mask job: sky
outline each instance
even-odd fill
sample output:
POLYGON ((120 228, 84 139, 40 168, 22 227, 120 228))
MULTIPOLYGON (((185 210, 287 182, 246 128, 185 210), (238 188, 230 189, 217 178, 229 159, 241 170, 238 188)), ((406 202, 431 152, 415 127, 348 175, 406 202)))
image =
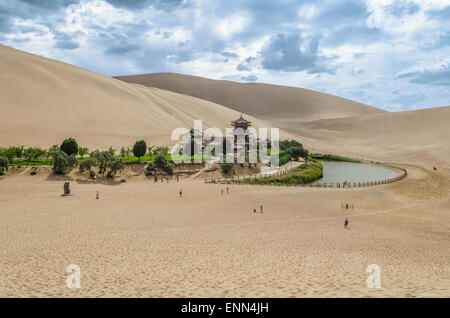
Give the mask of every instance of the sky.
POLYGON ((368 0, 364 1, 344 0, 315 1, 311 0, 214 0, 138 0, 132 1, 110 0, 0 0, 0 44, 72 64, 110 76, 163 72, 170 72, 243 82, 259 82, 307 88, 336 95, 391 111, 398 111, 450 105, 450 0, 368 0))

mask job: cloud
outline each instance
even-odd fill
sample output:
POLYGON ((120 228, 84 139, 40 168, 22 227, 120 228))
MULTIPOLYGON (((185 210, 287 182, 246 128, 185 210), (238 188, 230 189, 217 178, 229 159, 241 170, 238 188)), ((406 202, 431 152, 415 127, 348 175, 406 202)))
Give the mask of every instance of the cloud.
POLYGON ((450 59, 441 65, 437 67, 433 68, 427 68, 420 70, 416 70, 418 71, 404 73, 399 75, 398 78, 407 78, 411 83, 426 84, 436 86, 450 86, 450 59))
POLYGON ((248 82, 256 82, 258 78, 256 78, 258 77, 252 74, 250 74, 246 76, 241 76, 240 79, 248 82))
POLYGON ((132 1, 110 0, 0 0, 0 43, 33 53, 60 60, 108 75, 117 75, 159 72, 178 72, 219 79, 223 78, 238 81, 261 81, 270 83, 316 89, 380 107, 406 109, 412 105, 424 107, 449 104, 448 64, 440 62, 438 66, 416 67, 437 59, 441 61, 450 56, 450 6, 447 1, 399 0, 301 0, 238 0, 216 1, 192 0, 140 0, 132 1), (412 103, 413 96, 424 96, 416 103, 412 103), (355 77, 365 80, 355 82, 355 77))
POLYGON ((239 71, 251 71, 252 67, 252 63, 258 59, 254 57, 247 57, 247 58, 242 61, 242 62, 237 65, 236 69, 239 71))
POLYGON ((355 75, 364 73, 364 69, 357 68, 353 68, 355 69, 352 69, 351 73, 355 75))
POLYGON ((403 0, 398 0, 394 1, 390 4, 386 6, 386 8, 387 12, 388 12, 396 17, 400 18, 406 15, 411 15, 417 13, 420 9, 421 8, 419 4, 418 4, 413 1, 407 0, 409 1, 403 0))
POLYGON ((191 5, 189 1, 177 0, 105 0, 114 6, 120 8, 126 8, 132 10, 140 9, 145 8, 150 6, 158 10, 171 11, 180 7, 187 6, 191 5))
POLYGON ((295 33, 287 34, 280 33, 271 37, 269 41, 263 47, 261 51, 262 61, 262 66, 264 69, 288 72, 306 71, 311 74, 320 73, 329 73, 334 74, 336 68, 331 68, 327 67, 318 55, 319 41, 318 37, 302 37, 300 31, 295 33))

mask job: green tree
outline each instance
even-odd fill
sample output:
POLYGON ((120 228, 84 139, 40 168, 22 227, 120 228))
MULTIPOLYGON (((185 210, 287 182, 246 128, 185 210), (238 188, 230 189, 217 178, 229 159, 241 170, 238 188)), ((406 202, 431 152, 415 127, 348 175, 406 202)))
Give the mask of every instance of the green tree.
POLYGON ((78 149, 78 153, 81 159, 83 159, 84 155, 90 154, 89 153, 89 149, 85 147, 79 147, 78 149))
POLYGON ((120 155, 123 159, 125 157, 127 153, 126 154, 126 150, 125 147, 122 146, 120 150, 120 155))
POLYGON ((25 146, 11 146, 6 149, 3 149, 2 154, 3 156, 7 157, 10 163, 12 163, 14 159, 14 158, 21 159, 23 155, 24 147, 25 146))
POLYGON ((35 161, 45 156, 46 152, 46 151, 38 147, 31 147, 24 150, 23 153, 24 158, 28 161, 35 161))
POLYGON ((168 154, 169 150, 170 149, 166 146, 158 146, 158 148, 157 146, 153 152, 154 155, 159 155, 157 154, 165 156, 168 154))
POLYGON ((78 152, 78 145, 77 141, 73 138, 66 138, 68 139, 64 140, 60 147, 60 150, 64 151, 67 155, 76 155, 78 152))
POLYGON ((112 178, 116 173, 118 171, 124 170, 125 164, 122 158, 113 158, 112 160, 108 162, 108 166, 110 170, 107 176, 112 178))
POLYGON ((145 175, 148 176, 152 175, 152 172, 155 171, 156 167, 155 163, 153 162, 149 162, 147 166, 145 171, 145 175))
POLYGON ((108 150, 109 153, 114 157, 116 153, 116 149, 114 149, 111 145, 108 150))
POLYGON ((5 170, 8 171, 9 163, 9 162, 8 158, 4 156, 0 156, 0 168, 5 170))
POLYGON ((148 156, 152 156, 154 154, 154 150, 155 146, 153 145, 149 147, 148 148, 148 156))
MULTIPOLYGON (((60 150, 58 146, 59 145, 53 145, 47 152, 47 158, 53 159, 53 157, 54 157, 56 153, 60 151, 60 150)), ((51 165, 52 163, 53 165, 53 160, 52 161, 51 165)))
POLYGON ((305 150, 301 147, 295 146, 291 146, 285 150, 285 153, 290 155, 292 159, 298 161, 298 158, 303 154, 303 150, 305 150))
POLYGON ((65 152, 61 151, 54 153, 53 162, 53 172, 56 174, 64 174, 66 170, 70 167, 76 166, 78 162, 74 155, 68 156, 65 152))
POLYGON ((167 172, 168 174, 172 175, 173 173, 173 164, 170 163, 167 159, 165 155, 161 154, 157 154, 155 157, 154 161, 154 165, 158 168, 160 168, 167 172))
POLYGON ((221 169, 224 174, 228 174, 233 170, 234 164, 232 163, 227 163, 223 162, 221 165, 221 169))
POLYGON ((306 149, 302 148, 302 153, 301 151, 300 157, 302 157, 305 161, 306 165, 308 163, 309 151, 306 149))
POLYGON ((85 160, 80 163, 79 168, 80 173, 83 173, 85 171, 89 171, 97 164, 95 160, 91 158, 85 160))
POLYGON ((105 173, 109 163, 114 159, 114 158, 109 151, 101 151, 97 150, 91 153, 91 157, 95 158, 98 161, 99 165, 99 172, 100 174, 104 174, 105 173))
POLYGON ((144 140, 141 140, 136 142, 133 148, 133 152, 134 156, 138 157, 139 162, 140 162, 140 158, 145 155, 147 148, 146 144, 144 140))

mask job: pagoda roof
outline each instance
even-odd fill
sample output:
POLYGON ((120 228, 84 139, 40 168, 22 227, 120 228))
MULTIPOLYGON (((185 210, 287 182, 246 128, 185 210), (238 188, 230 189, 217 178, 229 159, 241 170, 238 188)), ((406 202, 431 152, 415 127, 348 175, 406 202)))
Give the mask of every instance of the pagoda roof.
POLYGON ((242 113, 239 119, 238 117, 238 119, 231 122, 233 124, 249 124, 252 122, 245 120, 247 119, 243 118, 242 113))

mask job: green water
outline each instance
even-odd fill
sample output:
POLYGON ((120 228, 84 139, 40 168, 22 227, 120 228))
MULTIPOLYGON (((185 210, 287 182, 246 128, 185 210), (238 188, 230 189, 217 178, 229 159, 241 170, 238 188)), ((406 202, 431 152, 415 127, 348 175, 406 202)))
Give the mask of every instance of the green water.
POLYGON ((322 161, 323 169, 323 178, 316 180, 311 184, 318 184, 331 183, 336 184, 337 182, 342 183, 346 181, 352 183, 376 181, 392 178, 397 176, 397 173, 389 169, 376 165, 372 165, 360 163, 340 162, 332 162, 322 161))

